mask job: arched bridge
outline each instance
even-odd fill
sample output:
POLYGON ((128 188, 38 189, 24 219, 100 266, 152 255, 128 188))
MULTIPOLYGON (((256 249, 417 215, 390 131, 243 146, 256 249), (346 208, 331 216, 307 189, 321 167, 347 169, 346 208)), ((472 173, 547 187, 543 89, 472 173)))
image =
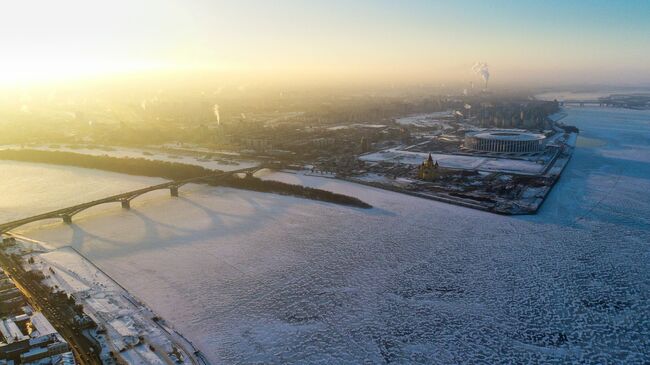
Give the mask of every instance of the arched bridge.
POLYGON ((123 208, 130 209, 130 201, 139 196, 155 190, 160 190, 169 189, 171 196, 178 197, 178 189, 185 184, 204 181, 209 181, 224 175, 244 172, 249 173, 255 169, 241 169, 241 170, 226 172, 200 177, 168 182, 128 192, 65 208, 34 216, 2 224, 0 224, 0 235, 6 233, 15 228, 34 222, 42 220, 59 218, 68 224, 72 222, 72 216, 82 211, 97 205, 115 202, 120 202, 123 208))

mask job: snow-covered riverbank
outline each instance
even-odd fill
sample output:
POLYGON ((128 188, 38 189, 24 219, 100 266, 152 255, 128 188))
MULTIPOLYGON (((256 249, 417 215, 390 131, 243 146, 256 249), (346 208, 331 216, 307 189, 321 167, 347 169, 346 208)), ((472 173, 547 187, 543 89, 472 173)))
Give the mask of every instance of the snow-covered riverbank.
POLYGON ((105 156, 121 158, 141 158, 150 160, 180 163, 199 166, 212 170, 231 171, 254 167, 260 164, 254 161, 240 159, 235 155, 230 155, 223 152, 210 152, 205 149, 174 148, 168 147, 141 149, 121 147, 106 147, 98 146, 94 147, 84 146, 54 145, 0 145, 0 150, 7 149, 26 149, 42 151, 55 151, 70 152, 94 156, 105 156), (211 157, 214 153, 220 157, 211 157))

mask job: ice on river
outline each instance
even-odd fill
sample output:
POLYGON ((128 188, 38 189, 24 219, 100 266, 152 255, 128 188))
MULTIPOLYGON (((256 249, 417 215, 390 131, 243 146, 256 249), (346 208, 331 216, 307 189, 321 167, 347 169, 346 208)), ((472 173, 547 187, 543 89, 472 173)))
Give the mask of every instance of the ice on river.
MULTIPOLYGON (((642 159, 614 155, 611 151, 636 149, 650 154, 650 112, 585 108, 569 110, 564 122, 579 126, 584 137, 605 141, 595 147, 580 147, 538 215, 522 217, 501 216, 330 179, 283 173, 264 176, 355 195, 376 207, 368 211, 284 196, 194 185, 183 187, 179 198, 170 198, 167 192, 153 192, 133 201, 129 212, 108 204, 79 215, 71 226, 56 223, 23 232, 30 237, 77 248, 176 327, 217 363, 529 363, 534 362, 641 363, 650 361, 650 274, 650 198, 650 164, 642 159)), ((91 189, 100 189, 100 177, 91 189)), ((35 178, 33 185, 46 184, 35 178)))

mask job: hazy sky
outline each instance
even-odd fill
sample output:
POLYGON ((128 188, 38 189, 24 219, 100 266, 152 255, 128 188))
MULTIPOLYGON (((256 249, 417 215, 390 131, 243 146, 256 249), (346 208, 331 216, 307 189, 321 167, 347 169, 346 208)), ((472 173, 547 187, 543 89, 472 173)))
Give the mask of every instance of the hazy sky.
POLYGON ((472 79, 470 68, 477 60, 489 63, 493 83, 532 82, 650 83, 650 0, 485 1, 281 0, 121 0, 103 1, 81 0, 5 1, 0 12, 0 82, 76 77, 144 70, 214 70, 234 73, 314 80, 351 77, 363 79, 446 81, 472 79))

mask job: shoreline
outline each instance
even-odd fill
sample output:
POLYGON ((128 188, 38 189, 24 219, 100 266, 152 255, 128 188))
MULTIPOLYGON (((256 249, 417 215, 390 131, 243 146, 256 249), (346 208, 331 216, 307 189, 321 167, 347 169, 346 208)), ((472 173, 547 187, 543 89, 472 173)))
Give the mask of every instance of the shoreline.
MULTIPOLYGON (((195 176, 201 174, 206 175, 213 171, 194 165, 187 165, 182 163, 152 160, 139 158, 124 158, 105 156, 93 156, 70 152, 31 150, 0 150, 0 156, 1 160, 73 166, 84 168, 92 168, 105 171, 130 174, 128 175, 170 178, 170 176, 178 174, 176 169, 183 170, 181 177, 195 176), (147 168, 147 172, 143 175, 124 168, 119 163, 123 162, 134 164, 144 164, 147 168), (85 166, 90 161, 101 161, 105 165, 118 163, 118 168, 93 167, 85 166), (70 160, 77 157, 89 160, 79 164, 70 160), (56 162, 56 158, 66 158, 62 163, 56 162), (159 169, 164 172, 156 171, 152 173, 150 169, 159 169), (30 158, 29 154, 35 154, 37 158, 30 158)), ((328 176, 314 176, 341 180, 425 199, 503 215, 531 215, 536 214, 550 192, 568 164, 575 148, 577 134, 571 132, 568 143, 566 152, 558 152, 538 177, 544 177, 550 180, 550 184, 543 187, 537 197, 525 206, 518 204, 516 200, 508 201, 500 206, 497 202, 490 202, 474 201, 444 193, 430 192, 418 192, 379 182, 366 181, 352 177, 328 176)), ((371 206, 355 198, 345 195, 332 193, 326 190, 315 189, 303 186, 300 191, 293 191, 293 185, 269 180, 258 179, 247 173, 243 178, 235 179, 220 179, 208 183, 213 186, 225 186, 239 189, 295 196, 308 199, 362 208, 371 208, 371 206), (340 201, 339 197, 348 197, 340 201), (265 185, 275 185, 270 187, 265 185)), ((298 172, 302 170, 284 170, 298 172)))
MULTIPOLYGON (((546 165, 541 173, 533 176, 550 180, 549 184, 540 189, 541 193, 536 195, 535 199, 527 205, 523 206, 516 200, 507 201, 503 204, 499 205, 500 202, 490 203, 483 203, 477 200, 476 202, 449 194, 432 192, 426 193, 405 189, 393 185, 359 179, 352 177, 335 177, 339 179, 363 185, 432 200, 503 215, 531 215, 536 214, 559 179, 570 161, 576 146, 578 133, 569 133, 566 142, 555 154, 551 161, 546 165)), ((529 175, 511 174, 514 176, 527 176, 529 175)))
POLYGON ((175 162, 159 161, 140 158, 124 158, 105 156, 94 156, 68 152, 29 150, 0 150, 0 160, 51 164, 94 169, 136 176, 159 177, 175 181, 205 178, 207 183, 214 186, 225 186, 238 189, 295 196, 301 198, 364 209, 372 208, 372 206, 355 197, 314 188, 271 181, 264 181, 253 176, 253 170, 262 168, 258 167, 232 171, 211 170, 203 167, 175 162), (217 174, 224 176, 213 176, 217 174), (243 176, 238 175, 243 172, 243 176))
MULTIPOLYGON (((70 245, 50 249, 46 243, 20 235, 8 234, 15 239, 18 253, 25 269, 43 272, 45 278, 41 284, 56 290, 63 291, 73 299, 96 324, 97 328, 85 334, 102 348, 100 355, 103 361, 115 362, 117 356, 123 363, 136 363, 149 360, 164 361, 173 361, 178 364, 193 365, 211 365, 205 355, 190 341, 164 320, 145 303, 79 251, 70 245), (41 249, 35 250, 32 245, 36 245, 41 249), (132 331, 132 335, 123 333, 132 331)), ((3 252, 8 252, 7 247, 3 247, 3 252)))

